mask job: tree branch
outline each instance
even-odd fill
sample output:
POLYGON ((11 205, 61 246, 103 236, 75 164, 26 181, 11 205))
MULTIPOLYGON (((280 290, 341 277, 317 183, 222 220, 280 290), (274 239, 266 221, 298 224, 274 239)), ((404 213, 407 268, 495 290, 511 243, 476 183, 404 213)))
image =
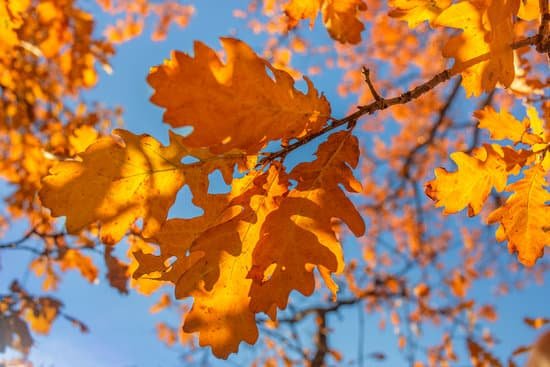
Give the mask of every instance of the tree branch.
MULTIPOLYGON (((375 92, 379 99, 375 97, 375 101, 367 105, 359 106, 357 111, 341 119, 333 119, 331 123, 320 130, 311 134, 307 135, 291 144, 278 151, 272 153, 268 153, 258 162, 257 167, 263 167, 277 159, 284 159, 291 152, 319 137, 342 126, 347 125, 350 130, 354 128, 359 118, 387 108, 394 105, 405 104, 424 95, 441 84, 460 74, 463 69, 489 59, 490 52, 472 59, 468 62, 464 63, 465 66, 460 70, 456 70, 452 68, 447 69, 437 74, 429 80, 398 96, 386 99, 381 97, 375 92)), ((538 45, 541 38, 540 34, 529 37, 513 43, 510 46, 513 50, 528 46, 538 45)), ((369 87, 375 88, 371 84, 369 87)))
POLYGON ((325 360, 328 350, 327 326, 326 315, 327 311, 317 311, 317 319, 316 321, 318 329, 316 337, 316 351, 314 356, 311 362, 311 367, 320 367, 325 366, 325 360))

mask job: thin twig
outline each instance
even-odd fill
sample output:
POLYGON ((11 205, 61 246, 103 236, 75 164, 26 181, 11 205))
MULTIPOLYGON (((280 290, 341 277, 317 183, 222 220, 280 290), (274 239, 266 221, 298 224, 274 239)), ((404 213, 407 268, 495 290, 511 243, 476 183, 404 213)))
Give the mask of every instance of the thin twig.
POLYGON ((383 100, 385 98, 382 98, 376 90, 370 78, 370 70, 363 66, 362 71, 365 81, 374 99, 377 101, 383 100))

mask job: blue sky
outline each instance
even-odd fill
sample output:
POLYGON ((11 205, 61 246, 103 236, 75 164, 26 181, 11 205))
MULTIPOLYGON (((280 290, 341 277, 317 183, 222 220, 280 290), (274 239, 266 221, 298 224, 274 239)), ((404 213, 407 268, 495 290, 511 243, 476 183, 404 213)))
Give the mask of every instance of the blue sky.
MULTIPOLYGON (((156 338, 155 324, 165 316, 151 316, 147 310, 157 299, 143 297, 132 292, 127 296, 119 296, 115 290, 107 286, 102 276, 98 285, 91 285, 73 272, 65 275, 57 294, 66 304, 65 312, 83 320, 91 329, 90 334, 81 334, 68 323, 61 320, 55 323, 49 336, 36 338, 36 345, 30 357, 39 366, 74 367, 166 367, 183 365, 178 360, 178 351, 167 348, 156 338)), ((173 26, 166 42, 153 42, 149 40, 150 28, 142 36, 120 46, 116 56, 112 59, 113 75, 107 75, 102 72, 100 84, 85 96, 88 101, 101 101, 110 106, 120 105, 124 107, 125 128, 137 133, 147 133, 166 143, 168 135, 166 125, 162 124, 162 110, 148 101, 152 91, 144 80, 150 67, 160 63, 175 49, 192 52, 193 40, 200 40, 213 48, 219 48, 218 37, 230 35, 242 38, 259 52, 264 38, 249 33, 243 21, 230 16, 233 9, 246 7, 248 1, 226 1, 202 0, 195 4, 197 11, 189 26, 183 30, 173 26)), ((538 334, 521 323, 522 316, 548 315, 550 296, 547 277, 545 286, 530 285, 523 290, 499 301, 499 322, 494 326, 495 335, 502 335, 502 343, 496 348, 500 355, 508 356, 519 340, 526 344, 538 334), (529 314, 518 314, 518 310, 529 310, 529 314)), ((396 342, 390 326, 383 334, 378 328, 378 316, 365 315, 365 350, 367 354, 376 351, 390 352, 387 362, 371 363, 375 366, 395 366, 401 364, 401 357, 392 353, 396 342)), ((343 353, 354 356, 357 350, 358 326, 358 307, 349 307, 335 323, 339 325, 330 337, 343 353)), ((335 116, 342 116, 349 106, 350 101, 341 99, 335 92, 340 73, 336 70, 312 78, 317 88, 325 93, 331 102, 335 116)), ((5 288, 11 275, 22 274, 29 258, 27 253, 11 253, 1 258, 0 287, 5 288)), ((495 282, 488 281, 472 294, 490 303, 495 282)), ((171 215, 187 215, 191 213, 184 194, 180 196, 171 215)), ((83 6, 96 14, 100 28, 110 20, 87 1, 83 6)), ((220 361, 215 365, 226 366, 243 365, 245 360, 238 356, 227 362, 220 361)), ((26 285, 32 290, 39 290, 39 283, 31 274, 26 276, 26 285)), ((309 61, 304 57, 294 64, 300 70, 304 70, 309 61)), ((321 40, 326 39, 325 31, 317 27, 313 33, 321 40)), ((304 155, 312 152, 311 148, 305 150, 304 155)), ((14 228, 12 235, 16 236, 18 228, 14 228)))

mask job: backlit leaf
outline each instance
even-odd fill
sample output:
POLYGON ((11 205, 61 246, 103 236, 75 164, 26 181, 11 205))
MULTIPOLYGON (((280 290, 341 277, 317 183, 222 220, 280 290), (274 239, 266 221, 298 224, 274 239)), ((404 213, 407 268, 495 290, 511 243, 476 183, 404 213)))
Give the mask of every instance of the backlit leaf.
POLYGON ((504 205, 493 211, 488 218, 489 223, 498 223, 502 226, 503 234, 508 241, 509 252, 517 252, 519 261, 528 266, 532 266, 544 254, 544 247, 550 245, 550 225, 548 221, 550 217, 550 193, 547 188, 548 184, 545 178, 546 173, 540 166, 536 165, 525 171, 525 177, 509 185, 505 191, 513 192, 504 205))
POLYGON ((362 186, 353 176, 352 169, 357 165, 359 154, 357 139, 346 132, 339 132, 332 135, 318 148, 316 161, 297 165, 289 175, 292 180, 296 180, 298 184, 281 203, 280 208, 268 215, 262 228, 262 236, 253 253, 253 267, 250 273, 255 282, 251 289, 252 301, 251 305, 254 310, 268 312, 274 304, 282 310, 286 307, 289 295, 292 290, 297 290, 305 295, 310 295, 314 289, 314 278, 312 272, 315 267, 324 268, 323 272, 340 273, 344 267, 341 245, 332 227, 332 218, 342 219, 351 229, 356 236, 362 235, 365 229, 363 220, 352 203, 345 195, 340 185, 350 192, 359 192, 362 186))
POLYGON ((514 40, 513 25, 513 16, 517 13, 519 1, 514 0, 490 0, 481 2, 461 1, 452 5, 446 9, 435 19, 434 24, 436 25, 462 29, 464 33, 452 37, 444 47, 443 56, 455 59, 452 71, 462 73, 464 87, 468 96, 477 96, 484 92, 488 92, 494 89, 498 82, 506 87, 510 85, 514 78, 514 63, 511 45, 514 40))
POLYGON ((318 131, 325 123, 330 115, 330 106, 324 97, 319 95, 307 78, 308 90, 306 95, 294 88, 294 81, 290 75, 284 71, 276 69, 263 59, 257 56, 249 46, 239 40, 222 37, 221 41, 228 59, 224 65, 214 50, 199 42, 194 43, 195 58, 177 51, 172 53, 172 58, 163 64, 152 69, 147 79, 155 91, 151 98, 152 102, 166 109, 163 120, 173 127, 191 126, 193 130, 190 135, 183 140, 184 144, 193 147, 208 147, 214 153, 224 153, 236 149, 255 154, 271 140, 297 138, 309 132, 318 131), (275 78, 270 77, 268 70, 275 78))
POLYGON ((449 172, 443 168, 435 168, 435 179, 426 184, 425 189, 427 195, 436 202, 436 207, 444 207, 444 214, 456 213, 467 207, 469 216, 477 215, 480 211, 488 196, 493 188, 500 192, 505 188, 509 174, 516 174, 521 167, 521 163, 525 162, 526 156, 510 148, 497 145, 485 145, 473 151, 471 155, 461 152, 452 153, 451 158, 457 165, 457 171, 449 172))

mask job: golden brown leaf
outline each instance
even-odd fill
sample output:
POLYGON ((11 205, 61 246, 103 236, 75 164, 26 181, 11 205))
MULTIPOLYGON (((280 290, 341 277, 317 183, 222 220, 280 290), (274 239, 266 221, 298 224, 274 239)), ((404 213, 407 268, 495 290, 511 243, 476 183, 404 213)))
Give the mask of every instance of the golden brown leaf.
POLYGON ((320 10, 322 11, 323 22, 329 33, 332 38, 342 43, 358 44, 361 40, 361 33, 364 29, 364 25, 358 18, 358 12, 363 11, 367 9, 366 3, 361 0, 290 0, 285 7, 285 12, 289 19, 288 25, 291 28, 295 27, 301 19, 309 19, 310 27, 313 27, 316 18, 320 10))
POLYGON ((138 136, 124 130, 114 130, 123 142, 113 137, 105 137, 96 142, 80 155, 81 161, 63 161, 55 165, 44 180, 40 195, 43 205, 51 209, 53 216, 67 216, 66 226, 69 233, 76 233, 98 220, 101 225, 101 240, 107 244, 116 244, 125 234, 131 225, 138 219, 143 218, 143 236, 149 237, 158 231, 175 199, 177 193, 184 184, 188 184, 193 194, 194 202, 200 204, 208 189, 208 174, 219 168, 226 180, 230 182, 233 166, 242 155, 235 155, 228 157, 216 157, 204 150, 197 149, 190 151, 180 143, 181 136, 170 134, 170 145, 165 147, 152 137, 145 135, 138 136), (189 155, 200 161, 196 163, 184 164, 180 161, 189 155))
POLYGON ((255 179, 254 185, 250 186, 250 178, 246 178, 234 186, 236 193, 242 192, 241 198, 249 202, 249 206, 238 216, 223 224, 211 229, 198 239, 193 248, 195 252, 204 252, 204 256, 189 268, 178 281, 176 288, 176 296, 190 295, 195 298, 195 302, 184 323, 184 332, 200 332, 199 345, 210 345, 214 354, 219 357, 227 357, 229 353, 237 351, 240 342, 254 343, 258 336, 254 313, 251 309, 249 291, 253 280, 246 278, 251 266, 253 249, 260 238, 260 230, 267 215, 277 207, 277 197, 286 192, 286 184, 279 182, 277 169, 272 169, 269 174, 260 176, 255 179), (199 289, 186 291, 198 279, 203 278, 198 282, 199 289))
POLYGON ((22 0, 10 1, 4 0, 0 2, 0 58, 1 58, 8 54, 13 47, 19 44, 19 39, 16 30, 22 26, 24 13, 30 4, 30 0, 22 0))
POLYGON ((152 69, 147 79, 155 91, 151 98, 152 102, 166 109, 163 120, 174 127, 191 126, 194 131, 182 141, 190 147, 208 147, 213 153, 226 153, 234 149, 255 154, 271 140, 286 139, 300 137, 309 132, 318 131, 325 123, 330 115, 330 106, 324 97, 319 95, 307 78, 308 90, 307 95, 293 88, 294 81, 288 73, 274 68, 267 62, 256 55, 251 48, 241 41, 230 38, 222 38, 221 42, 227 55, 227 61, 224 65, 214 50, 199 42, 194 43, 195 58, 180 52, 173 52, 170 60, 152 69), (274 80, 269 76, 266 69, 274 75, 274 80))
POLYGON ((28 321, 32 330, 40 334, 48 334, 53 322, 58 315, 61 304, 60 302, 54 299, 41 296, 33 306, 27 309, 25 315, 26 320, 28 321))
POLYGON ((477 96, 484 92, 488 92, 494 89, 498 82, 506 87, 510 85, 514 79, 514 63, 511 45, 514 40, 513 25, 513 16, 517 13, 519 2, 515 0, 489 0, 480 2, 464 1, 457 2, 446 9, 433 21, 435 25, 444 26, 462 29, 464 33, 452 37, 444 47, 443 56, 456 59, 451 71, 455 73, 461 72, 463 77, 462 82, 468 96, 477 96))
MULTIPOLYGON (((542 142, 542 137, 528 131, 531 126, 530 120, 526 119, 522 122, 519 121, 512 115, 504 109, 497 113, 492 107, 489 106, 484 109, 475 112, 473 116, 479 120, 478 128, 483 128, 489 131, 491 139, 496 140, 510 140, 515 144, 522 142, 523 143, 531 145, 542 142)), ((537 123, 535 114, 532 120, 537 123)))
POLYGON ((322 8, 323 21, 331 37, 336 40, 342 43, 358 44, 361 40, 361 33, 365 27, 363 23, 357 17, 359 11, 363 11, 367 9, 366 3, 361 0, 324 0, 322 8))
POLYGON ((435 168, 435 179, 426 184, 425 189, 427 195, 436 202, 436 207, 444 207, 444 214, 457 213, 468 206, 468 216, 473 216, 478 214, 487 198, 493 188, 500 192, 505 188, 509 174, 518 172, 522 165, 518 164, 526 159, 524 153, 519 153, 510 148, 497 145, 490 145, 486 144, 472 152, 471 156, 462 152, 451 153, 451 158, 457 165, 457 171, 449 172, 443 168, 435 168))
POLYGON ((505 202, 505 204, 493 211, 488 218, 488 223, 499 223, 501 232, 497 240, 508 239, 508 249, 512 252, 517 252, 519 261, 527 266, 531 266, 544 254, 544 247, 550 245, 550 226, 548 222, 550 215, 550 207, 547 203, 550 199, 550 194, 547 189, 548 184, 545 179, 546 173, 538 164, 526 170, 523 178, 509 185, 505 190, 513 193, 505 202))
POLYGON ((49 175, 43 181, 43 187, 39 194, 43 205, 51 209, 53 216, 67 216, 66 225, 68 233, 76 233, 98 220, 101 224, 101 240, 107 244, 115 244, 121 239, 132 224, 139 218, 143 218, 144 234, 149 235, 157 231, 174 201, 177 193, 184 183, 181 160, 185 153, 175 141, 173 135, 170 147, 164 147, 150 136, 139 136, 123 130, 114 131, 123 139, 124 145, 113 137, 105 137, 96 142, 80 155, 83 161, 62 161, 52 168, 49 175))
POLYGON ((151 254, 145 259, 140 260, 140 273, 161 272, 161 279, 174 282, 176 299, 192 296, 195 301, 191 310, 186 317, 183 328, 185 332, 198 332, 200 346, 210 345, 215 356, 225 358, 232 352, 237 352, 241 340, 251 344, 256 341, 258 334, 254 313, 249 306, 250 300, 249 291, 253 281, 246 277, 252 265, 252 251, 260 238, 260 230, 267 214, 277 208, 280 197, 287 192, 287 183, 279 178, 279 169, 274 165, 267 173, 253 172, 241 179, 233 180, 231 193, 209 195, 207 199, 210 205, 205 205, 204 217, 170 220, 154 238, 160 244, 161 256, 155 257, 151 254), (170 266, 165 266, 164 259, 170 256, 177 256, 177 260, 170 266))
POLYGON ((406 20, 410 28, 414 28, 419 24, 427 20, 431 23, 442 11, 451 5, 451 0, 390 0, 388 4, 393 9, 389 12, 389 16, 404 20, 406 20))
POLYGON ((330 136, 328 140, 320 145, 316 154, 317 158, 312 162, 298 164, 288 176, 297 182, 297 186, 282 201, 279 208, 268 215, 262 228, 262 236, 253 253, 253 267, 248 275, 255 280, 250 293, 252 297, 251 306, 253 310, 269 312, 274 305, 281 309, 285 308, 291 291, 296 290, 305 295, 310 295, 314 289, 314 278, 312 272, 315 266, 326 268, 321 272, 336 273, 342 272, 344 266, 341 245, 332 227, 332 218, 338 218, 347 224, 356 236, 360 236, 365 231, 364 222, 352 203, 343 192, 340 185, 350 192, 360 192, 362 185, 354 178, 352 170, 358 163, 359 152, 357 139, 348 132, 339 132, 330 136))

